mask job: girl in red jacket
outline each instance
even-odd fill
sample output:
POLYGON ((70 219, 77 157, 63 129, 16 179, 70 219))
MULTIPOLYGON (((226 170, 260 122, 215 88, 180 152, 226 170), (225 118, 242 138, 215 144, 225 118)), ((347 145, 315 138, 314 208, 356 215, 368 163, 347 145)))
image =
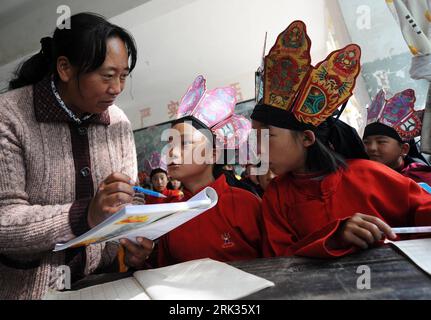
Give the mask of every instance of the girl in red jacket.
POLYGON ((318 257, 336 257, 351 253, 359 248, 365 249, 386 237, 393 240, 397 237, 390 227, 399 227, 431 224, 431 197, 413 181, 381 164, 366 160, 345 160, 339 153, 344 153, 349 158, 360 158, 364 150, 358 135, 337 119, 331 117, 340 105, 345 104, 352 93, 360 68, 360 48, 353 44, 332 53, 322 62, 315 67, 311 66, 310 51, 311 42, 306 33, 305 23, 296 20, 279 36, 275 45, 265 59, 263 86, 263 96, 253 112, 253 127, 259 130, 260 136, 269 140, 268 146, 261 144, 259 152, 269 154, 269 167, 278 177, 273 180, 264 195, 263 208, 264 223, 267 235, 264 247, 266 256, 299 255, 318 257))
POLYGON ((223 164, 214 164, 228 149, 232 152, 247 140, 248 134, 251 128, 250 122, 241 116, 234 115, 234 110, 236 103, 236 91, 232 88, 220 88, 208 91, 205 88, 205 80, 201 75, 195 81, 181 101, 177 120, 172 124, 173 133, 171 137, 168 164, 168 172, 171 177, 178 180, 183 184, 185 196, 183 200, 187 200, 205 188, 210 187, 214 188, 218 195, 218 202, 216 206, 181 226, 175 229, 160 239, 158 248, 159 266, 163 266, 203 258, 210 258, 221 261, 246 260, 262 257, 261 245, 262 241, 262 232, 261 204, 258 197, 248 191, 227 185, 225 174, 217 174, 223 164))

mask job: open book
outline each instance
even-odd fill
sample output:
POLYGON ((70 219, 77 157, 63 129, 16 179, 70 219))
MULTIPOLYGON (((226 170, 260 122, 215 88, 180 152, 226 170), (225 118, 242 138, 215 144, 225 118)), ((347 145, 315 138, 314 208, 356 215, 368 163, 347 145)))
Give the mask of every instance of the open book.
POLYGON ((399 249, 411 260, 420 268, 431 276, 431 239, 430 238, 426 239, 421 239, 401 241, 397 241, 395 242, 387 240, 385 242, 391 244, 395 246, 399 249))
POLYGON ((72 247, 76 247, 105 242, 110 241, 117 241, 126 238, 136 243, 136 237, 143 237, 154 240, 197 216, 213 207, 217 204, 218 198, 216 191, 212 188, 208 187, 186 202, 148 205, 131 205, 124 208, 94 228, 82 235, 64 244, 56 244, 54 251, 60 251, 72 247))
POLYGON ((162 268, 135 272, 132 277, 74 291, 58 292, 50 292, 42 299, 47 300, 227 300, 240 299, 265 288, 275 286, 272 282, 245 272, 224 263, 208 259, 200 259, 162 268))

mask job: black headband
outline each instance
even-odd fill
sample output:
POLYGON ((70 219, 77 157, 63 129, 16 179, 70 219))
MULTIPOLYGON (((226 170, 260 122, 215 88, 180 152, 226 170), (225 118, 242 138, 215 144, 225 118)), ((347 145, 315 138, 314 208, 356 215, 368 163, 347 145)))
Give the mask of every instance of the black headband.
POLYGON ((260 102, 255 108, 251 116, 252 119, 263 123, 267 125, 271 125, 276 127, 298 131, 310 130, 314 132, 317 138, 325 145, 337 153, 341 155, 346 159, 368 159, 367 155, 360 137, 355 129, 339 119, 346 106, 346 102, 341 109, 334 112, 333 116, 329 117, 317 127, 303 123, 297 120, 291 112, 286 111, 272 107, 269 107, 260 102))
POLYGON ((309 130, 315 131, 317 128, 311 125, 305 124, 297 120, 291 112, 276 108, 265 105, 262 102, 256 105, 251 116, 251 119, 264 123, 264 124, 286 129, 298 131, 302 131, 309 130))
POLYGON ((175 125, 180 123, 191 122, 191 124, 194 128, 198 130, 202 130, 201 133, 203 133, 209 141, 213 141, 215 147, 216 140, 215 137, 210 128, 207 126, 201 121, 192 116, 188 116, 180 119, 177 119, 171 122, 171 128, 175 125))
POLYGON ((396 131, 396 130, 391 127, 381 123, 377 122, 370 124, 366 126, 363 138, 364 139, 370 136, 374 136, 377 135, 382 136, 386 136, 394 139, 401 143, 404 143, 400 136, 396 131))

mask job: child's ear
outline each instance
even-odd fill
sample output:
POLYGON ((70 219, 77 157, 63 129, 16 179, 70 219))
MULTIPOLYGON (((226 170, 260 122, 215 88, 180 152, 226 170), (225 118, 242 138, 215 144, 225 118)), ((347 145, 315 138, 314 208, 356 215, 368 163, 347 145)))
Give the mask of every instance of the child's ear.
POLYGON ((408 154, 410 150, 410 145, 407 143, 403 143, 401 147, 401 152, 402 152, 401 154, 404 159, 408 154))
POLYGON ((57 60, 57 72, 58 74, 60 79, 64 82, 68 82, 72 79, 74 75, 74 71, 72 66, 68 58, 64 56, 60 56, 57 60))
POLYGON ((305 130, 303 133, 303 146, 305 147, 309 147, 315 143, 316 139, 314 132, 310 130, 305 130))

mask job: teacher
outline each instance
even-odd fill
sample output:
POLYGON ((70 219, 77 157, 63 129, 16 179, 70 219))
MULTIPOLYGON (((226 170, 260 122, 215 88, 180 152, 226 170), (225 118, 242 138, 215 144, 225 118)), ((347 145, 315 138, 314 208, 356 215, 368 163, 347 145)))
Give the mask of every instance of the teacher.
POLYGON ((134 40, 128 32, 97 15, 88 13, 81 13, 70 17, 70 29, 56 29, 52 38, 48 37, 41 40, 41 51, 24 62, 18 69, 14 79, 9 83, 10 91, 0 95, 0 299, 41 299, 51 286, 55 290, 60 270, 70 270, 72 283, 91 273, 115 271, 125 262, 131 267, 138 268, 143 265, 153 246, 151 240, 143 239, 138 246, 128 241, 124 242, 125 256, 119 253, 119 246, 112 244, 100 244, 71 249, 56 253, 52 251, 56 243, 64 243, 86 232, 116 212, 125 205, 133 201, 134 193, 132 187, 137 176, 137 161, 132 129, 129 121, 122 110, 113 104, 124 88, 126 81, 136 64, 137 52, 134 40))

